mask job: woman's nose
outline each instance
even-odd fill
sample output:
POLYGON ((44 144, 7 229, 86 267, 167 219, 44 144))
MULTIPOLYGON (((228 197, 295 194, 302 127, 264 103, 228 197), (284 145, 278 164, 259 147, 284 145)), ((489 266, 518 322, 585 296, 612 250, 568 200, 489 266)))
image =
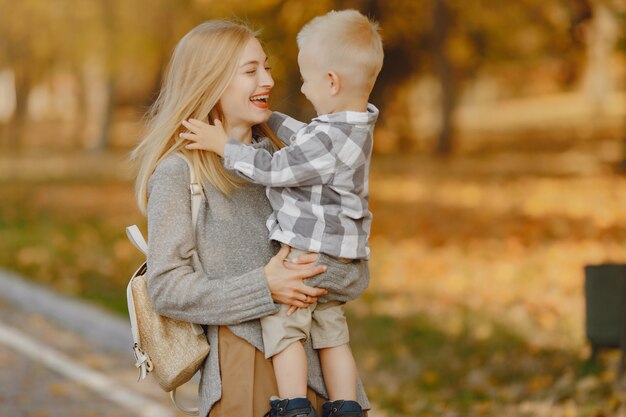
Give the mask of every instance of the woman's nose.
POLYGON ((261 80, 261 85, 264 87, 272 88, 274 85, 274 81, 269 71, 264 69, 263 74, 261 80))

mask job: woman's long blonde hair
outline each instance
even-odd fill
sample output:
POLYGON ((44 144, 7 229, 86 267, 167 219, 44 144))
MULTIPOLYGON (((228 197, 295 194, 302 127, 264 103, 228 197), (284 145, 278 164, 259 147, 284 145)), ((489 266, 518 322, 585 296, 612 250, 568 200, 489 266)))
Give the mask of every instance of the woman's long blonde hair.
MULTIPOLYGON (((130 156, 138 168, 136 183, 136 195, 139 208, 144 214, 147 206, 147 189, 148 181, 159 162, 172 153, 179 152, 183 154, 191 161, 195 174, 203 186, 209 183, 226 195, 231 194, 237 186, 246 182, 229 173, 223 166, 219 158, 215 153, 202 151, 191 151, 184 148, 187 142, 177 136, 181 131, 181 121, 190 118, 206 120, 207 114, 211 120, 217 118, 224 122, 224 117, 219 105, 219 100, 235 74, 241 54, 250 39, 256 37, 257 33, 243 25, 225 21, 207 21, 194 28, 181 39, 175 48, 167 68, 160 93, 147 115, 147 131, 130 156)), ((266 124, 255 126, 255 132, 269 137, 276 148, 281 147, 280 142, 266 124)))

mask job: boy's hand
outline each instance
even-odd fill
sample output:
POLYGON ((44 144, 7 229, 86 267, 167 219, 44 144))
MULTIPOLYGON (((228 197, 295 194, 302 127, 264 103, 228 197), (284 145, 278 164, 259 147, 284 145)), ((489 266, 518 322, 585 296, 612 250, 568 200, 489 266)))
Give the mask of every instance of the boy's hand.
POLYGON ((214 119, 214 125, 195 119, 191 119, 182 121, 182 125, 189 131, 184 133, 180 133, 178 136, 191 142, 184 147, 191 150, 202 150, 211 151, 221 156, 224 154, 224 147, 228 140, 228 137, 221 123, 218 119, 214 119))

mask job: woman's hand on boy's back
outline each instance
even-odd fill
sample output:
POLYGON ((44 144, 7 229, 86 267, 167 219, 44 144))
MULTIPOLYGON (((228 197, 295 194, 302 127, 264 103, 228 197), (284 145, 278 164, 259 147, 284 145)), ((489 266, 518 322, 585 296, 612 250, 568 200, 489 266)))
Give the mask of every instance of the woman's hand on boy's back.
POLYGON ((183 119, 182 124, 188 131, 179 134, 180 137, 189 141, 190 143, 186 145, 186 149, 193 150, 202 150, 214 152, 220 156, 223 156, 225 146, 228 140, 228 136, 225 131, 222 124, 219 119, 215 119, 213 125, 197 119, 189 119, 188 121, 183 119))

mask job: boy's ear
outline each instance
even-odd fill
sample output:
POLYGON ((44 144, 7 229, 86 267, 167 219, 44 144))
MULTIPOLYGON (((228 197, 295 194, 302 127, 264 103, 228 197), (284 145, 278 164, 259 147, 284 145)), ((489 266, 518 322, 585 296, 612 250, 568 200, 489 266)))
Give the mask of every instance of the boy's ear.
POLYGON ((327 74, 330 90, 330 96, 334 96, 338 94, 340 90, 340 81, 339 77, 335 72, 329 71, 327 74))

